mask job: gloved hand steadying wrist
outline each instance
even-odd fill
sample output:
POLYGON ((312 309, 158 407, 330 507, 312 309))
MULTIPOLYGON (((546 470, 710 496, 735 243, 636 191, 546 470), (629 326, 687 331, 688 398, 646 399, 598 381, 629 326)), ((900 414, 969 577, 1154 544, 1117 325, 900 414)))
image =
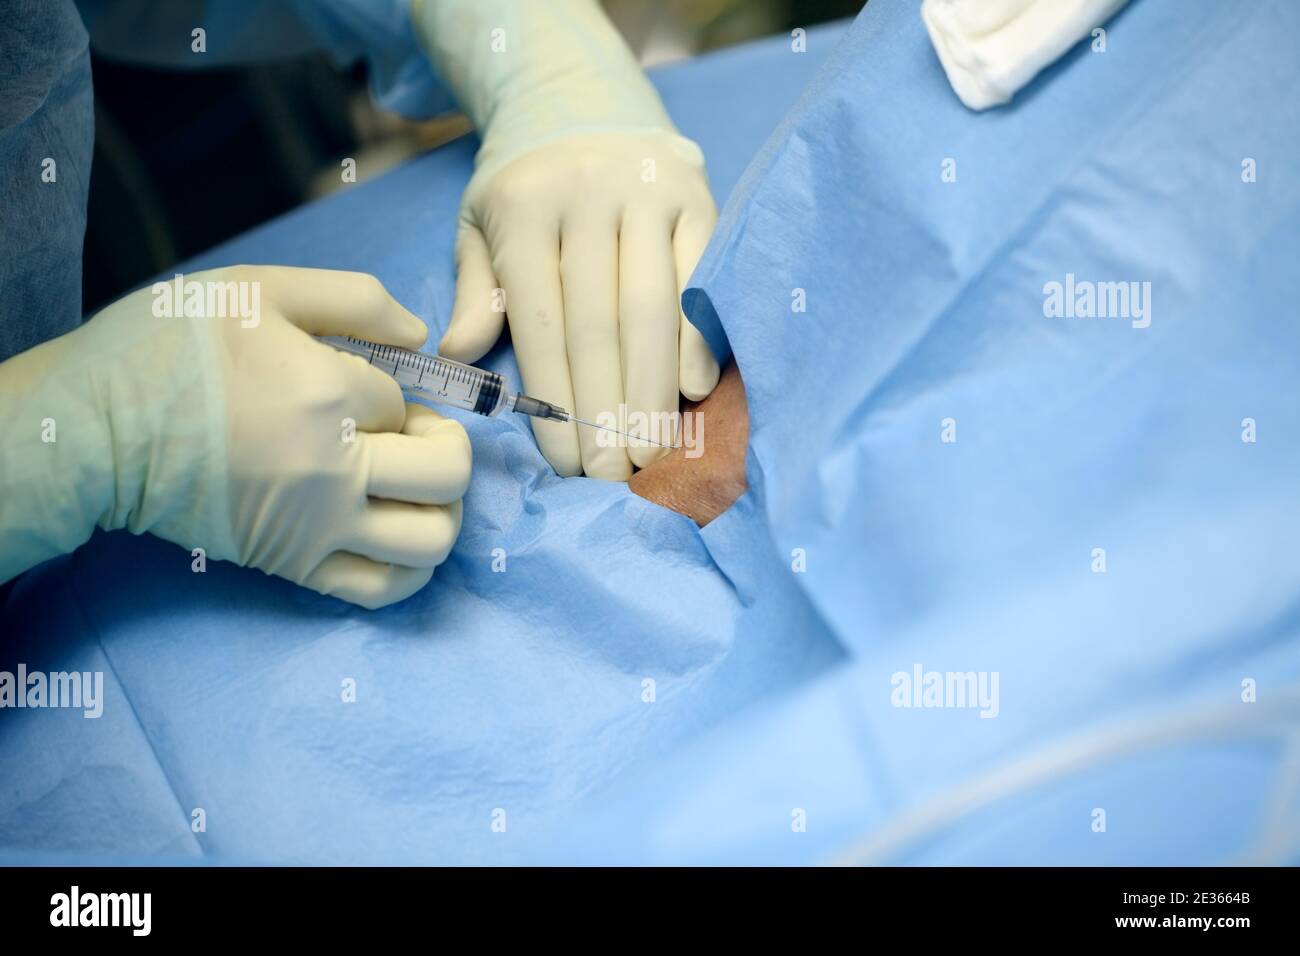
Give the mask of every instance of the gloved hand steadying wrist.
MULTIPOLYGON (((415 0, 414 22, 438 70, 451 85, 481 134, 482 145, 463 201, 456 250, 458 277, 452 322, 438 349, 448 357, 473 362, 493 346, 507 317, 526 392, 564 406, 590 422, 607 415, 635 434, 671 445, 679 392, 698 401, 718 382, 718 366, 703 338, 680 312, 680 294, 707 242, 717 217, 699 147, 676 132, 651 86, 594 0, 530 3, 510 0, 415 0)), ((560 474, 627 480, 634 465, 645 466, 666 452, 657 446, 605 447, 599 433, 573 425, 533 420, 540 449, 560 474)))
POLYGON ((187 275, 182 290, 217 290, 227 303, 257 304, 256 313, 224 307, 225 317, 185 314, 185 301, 148 287, 114 303, 77 330, 0 364, 0 476, 6 492, 0 503, 0 581, 81 543, 95 527, 153 533, 215 559, 228 559, 371 608, 399 600, 421 588, 447 555, 459 531, 471 451, 463 428, 424 407, 405 404, 396 382, 362 360, 312 340, 314 334, 349 334, 415 349, 425 340, 426 328, 367 274, 277 267, 236 267, 187 275))

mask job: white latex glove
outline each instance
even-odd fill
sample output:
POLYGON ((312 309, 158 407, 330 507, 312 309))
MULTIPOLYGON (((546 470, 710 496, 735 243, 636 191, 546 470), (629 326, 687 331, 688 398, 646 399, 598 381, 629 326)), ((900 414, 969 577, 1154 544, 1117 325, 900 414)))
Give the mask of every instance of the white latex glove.
POLYGON ((428 331, 368 274, 280 267, 235 267, 187 275, 187 283, 253 283, 260 309, 255 326, 250 318, 158 317, 159 298, 147 287, 109 306, 80 328, 0 364, 0 484, 0 581, 83 542, 96 527, 148 532, 216 558, 247 565, 369 608, 406 598, 427 583, 458 535, 472 453, 463 427, 419 405, 405 405, 397 383, 362 360, 312 340, 311 334, 349 334, 409 348, 419 348, 428 331))
MULTIPOLYGON (((436 67, 455 91, 483 140, 462 206, 456 249, 458 280, 451 324, 438 352, 469 363, 481 357, 499 337, 507 315, 525 392, 563 406, 589 422, 609 414, 639 435, 671 445, 680 392, 694 401, 707 396, 718 380, 719 368, 702 336, 680 313, 680 294, 713 231, 716 215, 699 147, 676 133, 655 92, 594 0, 414 0, 415 23, 436 67)), ((559 473, 622 480, 667 452, 656 446, 604 447, 593 429, 533 419, 539 448, 559 473)))

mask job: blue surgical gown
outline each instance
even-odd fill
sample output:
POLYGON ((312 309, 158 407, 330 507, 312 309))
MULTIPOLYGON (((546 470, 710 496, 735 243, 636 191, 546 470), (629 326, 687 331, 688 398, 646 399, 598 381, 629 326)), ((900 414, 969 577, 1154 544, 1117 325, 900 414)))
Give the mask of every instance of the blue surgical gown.
POLYGON ((314 47, 326 50, 340 63, 366 58, 377 103, 416 119, 434 115, 454 105, 418 47, 409 19, 407 0, 298 0, 268 4, 246 0, 155 2, 140 0, 50 0, 40 5, 0 0, 0 250, 0 290, 0 361, 77 327, 81 320, 81 265, 94 132, 89 43, 102 55, 159 66, 190 68, 297 54, 314 47), (205 30, 203 54, 192 51, 192 31, 200 26, 205 30))

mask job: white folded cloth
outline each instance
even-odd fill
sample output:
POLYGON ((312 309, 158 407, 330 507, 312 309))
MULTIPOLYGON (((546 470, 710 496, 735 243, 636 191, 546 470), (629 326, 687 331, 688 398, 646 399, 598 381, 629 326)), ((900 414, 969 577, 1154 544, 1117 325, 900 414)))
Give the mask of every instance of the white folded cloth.
POLYGON ((923 0, 921 15, 953 90, 968 108, 980 110, 1007 102, 1041 70, 1114 14, 1128 0, 923 0))

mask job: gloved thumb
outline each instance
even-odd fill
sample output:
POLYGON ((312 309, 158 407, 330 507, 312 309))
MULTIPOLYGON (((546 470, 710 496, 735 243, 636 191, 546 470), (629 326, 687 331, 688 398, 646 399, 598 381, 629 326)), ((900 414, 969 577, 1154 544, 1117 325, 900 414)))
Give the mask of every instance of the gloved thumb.
POLYGON ((263 298, 269 300, 289 322, 312 335, 348 335, 415 350, 420 348, 429 334, 426 325, 394 299, 376 277, 365 273, 278 266, 238 267, 252 274, 261 285, 263 298))
POLYGON ((439 354, 458 361, 472 362, 482 357, 501 335, 506 317, 505 293, 497 284, 487 243, 479 229, 462 220, 457 238, 455 254, 457 269, 456 291, 451 322, 439 345, 439 354))

